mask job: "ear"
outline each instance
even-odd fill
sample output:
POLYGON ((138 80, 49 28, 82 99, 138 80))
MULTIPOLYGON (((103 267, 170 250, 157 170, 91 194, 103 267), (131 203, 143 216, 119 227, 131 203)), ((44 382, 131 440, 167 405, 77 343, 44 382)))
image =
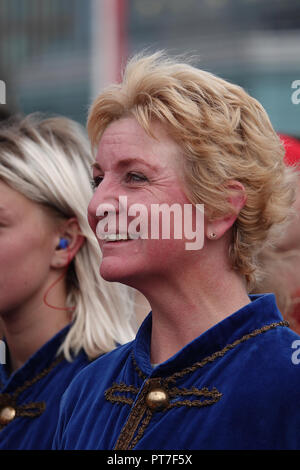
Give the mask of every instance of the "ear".
POLYGON ((246 192, 244 186, 238 181, 233 180, 227 183, 227 187, 230 191, 230 195, 228 199, 231 205, 232 209, 232 213, 220 218, 207 222, 206 227, 205 234, 207 238, 211 240, 215 240, 220 238, 231 228, 245 204, 247 199, 246 192))
POLYGON ((65 267, 72 261, 83 244, 86 238, 81 234, 79 225, 77 220, 75 217, 66 220, 60 225, 58 233, 55 239, 55 243, 56 243, 52 258, 51 267, 56 269, 65 267), (63 243, 60 243, 61 239, 63 239, 67 242, 63 243))

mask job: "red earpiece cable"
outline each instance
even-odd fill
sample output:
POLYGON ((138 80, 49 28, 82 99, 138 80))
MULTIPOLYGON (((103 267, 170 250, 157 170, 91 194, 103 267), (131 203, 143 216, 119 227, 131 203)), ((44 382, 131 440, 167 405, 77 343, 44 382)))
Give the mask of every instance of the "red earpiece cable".
POLYGON ((75 309, 75 307, 57 307, 52 305, 48 303, 47 298, 48 295, 52 288, 62 280, 66 274, 70 263, 71 262, 71 258, 69 250, 67 250, 68 256, 67 264, 61 275, 60 275, 58 279, 53 282, 46 291, 44 295, 43 300, 44 304, 50 308, 57 310, 66 311, 74 311, 75 309))

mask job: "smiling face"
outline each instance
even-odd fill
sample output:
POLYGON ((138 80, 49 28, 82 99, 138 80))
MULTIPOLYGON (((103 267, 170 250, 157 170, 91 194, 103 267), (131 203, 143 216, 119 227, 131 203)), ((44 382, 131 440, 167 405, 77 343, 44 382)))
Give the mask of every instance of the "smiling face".
POLYGON ((14 310, 25 309, 28 304, 36 305, 43 297, 49 276, 51 261, 55 247, 54 226, 51 222, 50 217, 41 206, 31 201, 0 180, 0 315, 4 315, 14 310))
MULTIPOLYGON (((147 209, 149 228, 152 204, 178 204, 182 207, 190 202, 185 195, 183 183, 180 177, 182 156, 179 147, 168 135, 162 126, 157 123, 153 123, 152 130, 155 139, 148 135, 134 118, 124 118, 111 124, 105 131, 101 139, 93 171, 94 184, 96 188, 88 209, 88 217, 90 225, 95 234, 98 232, 97 227, 101 218, 97 210, 100 205, 110 205, 116 208, 117 218, 120 217, 119 206, 119 196, 126 196, 128 208, 135 204, 142 204, 147 209)), ((144 282, 148 279, 166 278, 176 271, 184 269, 184 263, 195 262, 195 257, 185 250, 185 239, 175 239, 171 235, 170 239, 157 239, 143 238, 115 241, 97 239, 103 254, 100 273, 106 280, 123 282, 138 288, 140 282, 144 282)), ((127 216, 127 227, 132 223, 132 217, 127 216)), ((116 232, 120 229, 117 219, 116 232)))

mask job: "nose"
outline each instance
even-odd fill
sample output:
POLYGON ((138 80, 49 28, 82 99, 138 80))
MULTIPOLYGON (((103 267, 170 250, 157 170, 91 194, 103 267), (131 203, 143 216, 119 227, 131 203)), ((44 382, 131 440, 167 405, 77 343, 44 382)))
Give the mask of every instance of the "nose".
POLYGON ((89 224, 94 232, 96 231, 96 227, 99 220, 104 217, 107 213, 113 211, 117 214, 119 210, 119 206, 118 202, 119 194, 118 188, 116 184, 109 176, 105 176, 102 181, 96 189, 88 206, 88 220, 89 224))

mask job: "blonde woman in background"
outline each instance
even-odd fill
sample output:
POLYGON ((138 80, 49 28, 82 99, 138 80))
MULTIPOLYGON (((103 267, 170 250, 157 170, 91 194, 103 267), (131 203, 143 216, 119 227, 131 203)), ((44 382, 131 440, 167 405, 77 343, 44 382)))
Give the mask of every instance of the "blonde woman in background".
POLYGON ((87 139, 81 127, 76 123, 64 117, 56 117, 44 119, 34 114, 25 118, 7 122, 0 127, 0 309, 1 327, 6 341, 6 364, 0 366, 0 449, 45 449, 50 448, 57 420, 59 401, 66 387, 78 372, 96 357, 111 350, 119 343, 126 342, 134 336, 133 292, 121 285, 106 283, 99 275, 100 249, 87 223, 87 206, 92 194, 90 175, 92 159, 87 139))
MULTIPOLYGON (((4 110, 2 105, 0 108, 0 125, 1 123, 1 122, 7 120, 11 115, 7 107, 4 107, 4 110)), ((2 332, 1 324, 1 320, 0 323, 0 341, 3 335, 2 332)), ((0 364, 1 362, 1 356, 0 358, 0 364)))

